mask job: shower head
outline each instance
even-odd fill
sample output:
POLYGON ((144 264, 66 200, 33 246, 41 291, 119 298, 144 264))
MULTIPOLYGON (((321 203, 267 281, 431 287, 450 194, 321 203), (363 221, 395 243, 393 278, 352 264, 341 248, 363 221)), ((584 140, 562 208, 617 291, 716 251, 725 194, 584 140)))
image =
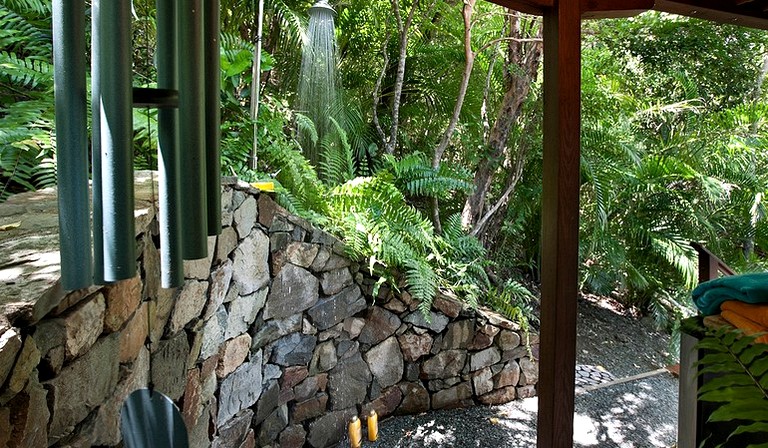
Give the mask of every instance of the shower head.
POLYGON ((309 8, 309 14, 310 14, 314 11, 318 12, 323 10, 328 11, 335 15, 336 11, 332 8, 328 2, 328 0, 319 0, 309 8))

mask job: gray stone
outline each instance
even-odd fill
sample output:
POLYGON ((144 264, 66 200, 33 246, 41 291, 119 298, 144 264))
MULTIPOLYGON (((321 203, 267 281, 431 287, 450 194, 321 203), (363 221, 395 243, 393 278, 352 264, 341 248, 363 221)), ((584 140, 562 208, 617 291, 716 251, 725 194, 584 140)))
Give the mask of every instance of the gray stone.
POLYGON ((233 416, 242 410, 251 406, 257 402, 262 390, 262 356, 260 351, 253 358, 252 362, 244 364, 221 382, 219 401, 219 407, 217 421, 219 426, 223 424, 233 416), (248 387, 243 387, 243 385, 248 385, 248 387))
POLYGON ((397 383, 402 379, 404 366, 403 358, 397 338, 393 336, 373 347, 365 354, 365 358, 374 377, 380 387, 385 388, 397 383))
POLYGON ((318 287, 319 283, 316 277, 306 270, 294 265, 286 265, 277 275, 272 283, 264 313, 264 319, 283 318, 299 313, 315 305, 319 296, 318 287))
POLYGON ((213 440, 212 448, 225 448, 240 447, 245 440, 249 431, 253 415, 253 411, 249 409, 245 409, 230 420, 223 426, 218 429, 218 436, 213 440))
POLYGON ((217 236, 207 236, 207 243, 206 256, 202 258, 190 260, 184 260, 183 265, 186 278, 190 279, 205 280, 209 279, 216 243, 217 236))
POLYGON ((407 381, 414 382, 419 380, 420 374, 420 368, 419 364, 412 362, 407 362, 405 366, 405 378, 407 381))
POLYGON ((225 227, 222 231, 217 240, 215 259, 215 263, 222 263, 229 259, 230 254, 237 248, 238 239, 236 231, 231 227, 225 227))
POLYGON ((246 198, 242 204, 234 211, 234 220, 233 224, 237 231, 239 238, 243 239, 248 236, 256 223, 257 215, 257 203, 254 197, 251 196, 246 198))
POLYGON ((457 376, 462 370, 466 362, 467 355, 466 351, 460 350, 447 350, 440 353, 422 363, 420 377, 423 379, 447 378, 457 376))
POLYGON ((280 367, 274 364, 265 364, 263 371, 263 381, 266 382, 273 379, 278 379, 282 376, 282 371, 280 367))
POLYGON ((293 242, 288 245, 284 252, 285 261, 304 268, 309 268, 314 260, 319 250, 318 246, 314 244, 299 242, 293 242))
POLYGON ((215 314, 219 307, 223 304, 230 287, 233 271, 232 262, 228 260, 211 273, 210 282, 210 292, 203 319, 206 320, 215 314))
POLYGON ((323 272, 321 276, 321 287, 324 294, 329 295, 336 294, 346 287, 351 285, 354 282, 348 268, 341 268, 333 271, 323 272))
POLYGON ((17 329, 11 328, 0 334, 0 385, 4 384, 6 379, 12 370, 18 353, 22 346, 22 341, 17 329))
POLYGON ((428 411, 430 408, 430 396, 429 391, 425 388, 421 382, 412 382, 410 383, 401 383, 399 386, 403 396, 402 402, 398 408, 396 413, 401 414, 412 415, 428 411))
POLYGON ((232 225, 233 219, 234 209, 232 205, 233 195, 233 190, 230 188, 223 188, 221 199, 221 223, 222 227, 226 228, 232 225))
POLYGON ((321 246, 310 268, 314 272, 322 272, 331 255, 330 250, 325 247, 321 246))
POLYGON ((484 395, 490 392, 494 389, 494 383, 492 379, 492 372, 490 367, 487 367, 476 372, 472 376, 472 382, 474 389, 474 393, 479 396, 484 395))
POLYGON ((284 430, 280 435, 279 440, 279 446, 282 448, 300 448, 304 447, 306 438, 306 432, 302 425, 291 425, 284 430))
POLYGON ((288 425, 288 414, 287 405, 282 405, 273 411, 264 421, 259 432, 258 439, 260 446, 265 446, 277 440, 279 435, 288 425))
POLYGON ((225 307, 222 305, 212 317, 205 322, 202 331, 202 343, 200 351, 200 359, 204 360, 218 353, 219 348, 224 342, 224 336, 228 318, 225 307))
POLYGON ((261 290, 245 296, 239 296, 227 305, 228 313, 228 317, 225 335, 225 339, 229 339, 235 337, 248 331, 248 329, 255 320, 259 311, 263 308, 267 297, 268 289, 265 288, 261 290))
POLYGON ((157 390, 165 394, 173 400, 178 400, 183 394, 186 386, 187 372, 187 361, 190 350, 190 347, 185 332, 180 332, 176 336, 169 340, 164 340, 157 344, 156 350, 151 357, 152 366, 151 379, 157 390))
MULTIPOLYGON (((320 389, 321 384, 322 380, 320 375, 316 375, 308 377, 294 388, 295 398, 296 402, 301 402, 306 400, 314 396, 320 389)), ((325 378, 326 383, 328 378, 325 378)))
POLYGON ((114 392, 118 381, 119 363, 119 349, 118 340, 115 335, 110 335, 97 341, 90 350, 61 370, 59 375, 44 384, 49 393, 48 400, 52 413, 49 428, 49 437, 55 440, 69 433, 76 424, 84 420, 93 409, 98 405, 105 402, 114 392))
POLYGON ((147 386, 149 379, 149 351, 142 347, 135 361, 130 366, 123 369, 124 377, 117 386, 115 393, 110 396, 107 402, 100 405, 94 426, 93 445, 104 445, 113 446, 118 444, 122 438, 120 432, 120 411, 124 401, 130 393, 147 386))
POLYGON ((372 380, 372 376, 367 364, 358 352, 348 358, 344 359, 330 372, 329 379, 329 388, 332 410, 339 410, 349 408, 361 403, 365 400, 367 393, 368 386, 372 380))
POLYGON ((411 362, 416 361, 423 356, 429 354, 433 344, 433 338, 428 334, 421 335, 409 333, 410 334, 404 334, 398 337, 401 349, 405 360, 411 362))
POLYGON ((343 323, 339 323, 328 329, 319 333, 318 338, 321 341, 326 341, 330 339, 338 339, 341 337, 343 329, 343 323))
POLYGON ((337 349, 337 356, 342 359, 350 357, 359 352, 359 343, 356 341, 342 340, 338 342, 337 349))
POLYGON ((473 404, 472 398, 472 388, 469 382, 465 382, 448 389, 442 390, 432 395, 432 405, 433 409, 448 409, 462 407, 467 407, 473 404))
POLYGON ((351 317, 344 320, 343 326, 343 330, 348 333, 349 337, 352 339, 358 338, 366 324, 366 320, 362 318, 351 317))
POLYGON ((239 289, 239 295, 247 295, 262 288, 268 284, 270 279, 268 262, 269 252, 269 238, 260 231, 254 231, 240 243, 239 247, 234 251, 233 260, 233 282, 239 289))
POLYGON ((150 316, 150 336, 152 343, 158 342, 163 336, 171 313, 175 304, 176 298, 181 288, 176 288, 170 289, 160 288, 157 299, 149 302, 150 316))
POLYGON ((462 309, 462 304, 457 298, 453 297, 449 297, 441 293, 438 293, 433 302, 433 307, 437 309, 450 318, 456 318, 460 313, 462 309))
POLYGON ((513 331, 507 330, 502 330, 497 339, 497 343, 499 347, 502 351, 507 351, 512 350, 520 345, 521 339, 519 334, 513 331))
POLYGON ((430 322, 428 322, 420 311, 415 311, 408 315, 404 320, 412 324, 417 327, 429 329, 436 333, 440 333, 445 329, 450 319, 443 314, 430 311, 430 322))
POLYGON ((474 338, 475 334, 474 327, 474 319, 466 319, 449 324, 442 342, 442 349, 445 350, 465 348, 469 345, 474 338))
POLYGON ((500 372, 494 376, 494 384, 495 388, 501 388, 509 386, 515 386, 519 384, 520 372, 520 367, 516 361, 513 360, 508 362, 500 372))
POLYGON ((520 371, 519 385, 522 386, 535 385, 538 381, 538 367, 537 363, 529 358, 525 357, 526 358, 521 358, 519 364, 521 373, 520 371))
POLYGON ((501 354, 497 347, 491 347, 482 351, 472 354, 470 363, 471 371, 475 371, 495 364, 501 360, 501 354))
POLYGON ((302 333, 306 334, 310 334, 314 335, 317 334, 317 330, 311 323, 308 319, 304 318, 302 320, 302 333))
POLYGON ((282 337, 288 334, 297 332, 301 330, 302 322, 302 314, 295 314, 284 319, 278 320, 270 320, 265 323, 258 322, 253 326, 259 329, 253 337, 252 350, 262 348, 282 337))
POLYGON ((338 294, 319 301, 315 306, 309 309, 308 313, 316 327, 321 331, 329 328, 341 322, 345 319, 365 309, 367 305, 358 285, 354 285, 345 289, 338 294))
POLYGON ((365 326, 362 330, 359 337, 360 342, 370 344, 377 344, 395 333, 402 323, 400 319, 394 314, 379 306, 374 306, 366 320, 365 326))
POLYGON ((326 448, 339 442, 347 432, 347 424, 350 419, 357 412, 355 408, 351 408, 329 413, 324 415, 316 420, 310 425, 309 434, 307 440, 312 447, 317 448, 326 448))
POLYGON ((277 408, 280 390, 280 386, 276 380, 267 381, 262 395, 258 401, 256 409, 257 409, 253 422, 254 427, 260 424, 277 408))
POLYGON ((317 341, 316 336, 293 333, 278 340, 271 356, 270 362, 284 366, 307 365, 312 358, 317 341))
MULTIPOLYGON (((35 339, 41 354, 41 364, 45 369, 50 371, 53 375, 57 375, 63 365, 65 357, 65 348, 64 348, 66 337, 62 319, 53 319, 51 320, 44 320, 37 325, 34 334, 35 339)), ((0 359, 3 355, 0 351, 0 359)), ((14 359, 16 353, 14 351, 14 359)), ((10 362, 13 363, 13 358, 10 362)), ((3 361, 0 361, 1 366, 3 361)))
POLYGON ((348 258, 332 253, 323 267, 322 271, 330 271, 342 268, 346 268, 350 266, 351 262, 348 258))
POLYGON ((12 397, 23 390, 33 371, 38 365, 41 359, 40 352, 32 336, 27 336, 16 360, 15 366, 11 375, 0 398, 1 401, 5 402, 12 397))
POLYGON ((517 398, 521 399, 530 398, 536 396, 536 388, 532 385, 526 385, 528 386, 516 387, 516 394, 517 398))
POLYGON ((184 328, 190 322, 201 314, 207 300, 208 281, 187 280, 177 299, 170 319, 169 330, 170 334, 175 334, 184 328))
POLYGON ((335 344, 331 341, 327 341, 317 345, 312 358, 309 369, 310 374, 315 374, 328 371, 334 368, 338 361, 335 344))

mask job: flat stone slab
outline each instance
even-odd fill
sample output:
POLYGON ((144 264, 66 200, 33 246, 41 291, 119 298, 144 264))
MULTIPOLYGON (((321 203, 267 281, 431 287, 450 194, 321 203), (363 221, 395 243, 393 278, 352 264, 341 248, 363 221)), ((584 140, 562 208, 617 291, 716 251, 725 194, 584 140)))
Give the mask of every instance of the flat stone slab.
MULTIPOLYGON (((0 204, 0 229, 0 248, 0 315, 6 315, 11 322, 20 321, 34 323, 56 306, 68 292, 63 290, 59 282, 61 272, 58 230, 58 208, 57 191, 54 187, 13 195, 5 202, 0 204)), ((137 232, 141 232, 152 219, 156 208, 152 208, 152 198, 157 198, 157 174, 149 171, 137 171, 134 178, 135 202, 134 214, 137 232), (155 182, 154 189, 152 183, 153 177, 155 182)))

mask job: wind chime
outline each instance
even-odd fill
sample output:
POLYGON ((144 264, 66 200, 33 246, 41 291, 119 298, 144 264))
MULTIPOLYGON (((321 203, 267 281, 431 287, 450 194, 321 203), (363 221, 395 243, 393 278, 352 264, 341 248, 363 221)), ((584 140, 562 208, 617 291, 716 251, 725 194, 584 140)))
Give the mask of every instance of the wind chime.
POLYGON ((62 288, 70 290, 132 278, 136 272, 132 139, 132 107, 157 108, 161 282, 163 287, 174 287, 183 284, 183 260, 207 257, 207 236, 219 234, 221 229, 219 134, 219 32, 220 0, 156 0, 157 47, 156 51, 157 89, 132 89, 131 3, 124 0, 91 0, 91 65, 93 246, 92 250, 88 188, 87 101, 86 87, 85 0, 53 0, 53 13, 55 101, 59 192, 59 215, 62 288))

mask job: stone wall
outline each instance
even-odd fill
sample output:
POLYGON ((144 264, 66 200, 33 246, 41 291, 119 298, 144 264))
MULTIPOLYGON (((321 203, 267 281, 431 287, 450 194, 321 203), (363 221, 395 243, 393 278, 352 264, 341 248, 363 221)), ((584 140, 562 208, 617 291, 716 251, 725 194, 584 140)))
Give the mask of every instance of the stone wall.
POLYGON ((397 295, 384 286, 372 297, 374 282, 359 265, 344 257, 341 243, 328 234, 287 213, 266 196, 245 185, 228 182, 223 188, 222 235, 209 238, 209 258, 185 263, 186 283, 176 290, 160 289, 157 224, 151 211, 137 223, 140 274, 131 280, 70 293, 40 320, 20 311, 0 321, 0 447, 16 447, 117 445, 120 441, 118 422, 120 406, 128 393, 151 384, 177 402, 188 428, 192 446, 239 447, 244 446, 327 447, 342 439, 350 416, 375 408, 381 417, 480 404, 496 404, 536 394, 538 340, 494 312, 464 310, 459 302, 439 296, 426 320, 406 291, 397 295))

